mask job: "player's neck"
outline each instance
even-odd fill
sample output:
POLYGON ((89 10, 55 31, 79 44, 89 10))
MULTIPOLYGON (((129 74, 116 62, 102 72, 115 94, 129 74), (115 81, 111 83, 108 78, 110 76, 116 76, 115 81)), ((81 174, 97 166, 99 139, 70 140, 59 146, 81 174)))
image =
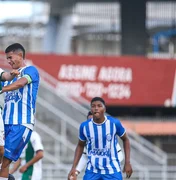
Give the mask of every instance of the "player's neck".
POLYGON ((24 62, 23 64, 20 65, 22 66, 19 66, 18 70, 22 69, 27 66, 26 65, 24 62))
POLYGON ((105 120, 105 117, 101 117, 103 118, 94 119, 96 118, 93 119, 94 122, 98 124, 102 124, 105 120))
POLYGON ((26 66, 25 62, 23 60, 23 63, 22 63, 20 68, 22 68, 26 66))

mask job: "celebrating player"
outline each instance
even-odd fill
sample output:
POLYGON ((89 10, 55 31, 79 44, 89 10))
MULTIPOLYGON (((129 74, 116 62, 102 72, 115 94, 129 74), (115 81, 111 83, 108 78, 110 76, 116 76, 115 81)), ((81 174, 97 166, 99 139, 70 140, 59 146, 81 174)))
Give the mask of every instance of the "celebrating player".
POLYGON ((23 46, 19 43, 15 43, 7 47, 5 51, 7 60, 10 65, 11 65, 12 69, 19 71, 19 75, 11 81, 5 81, 2 85, 2 89, 0 93, 4 93, 4 105, 3 116, 5 132, 5 149, 4 156, 0 172, 0 180, 7 180, 9 171, 9 166, 12 161, 16 161, 20 156, 23 149, 28 142, 30 138, 33 129, 34 123, 34 119, 35 107, 37 95, 39 84, 39 74, 37 69, 33 66, 26 66, 25 61, 25 50, 23 46))

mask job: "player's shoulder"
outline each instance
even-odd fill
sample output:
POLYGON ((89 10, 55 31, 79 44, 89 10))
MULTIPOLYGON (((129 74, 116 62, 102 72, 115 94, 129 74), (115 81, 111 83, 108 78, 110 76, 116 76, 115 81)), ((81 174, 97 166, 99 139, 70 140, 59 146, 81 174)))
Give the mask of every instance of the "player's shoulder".
POLYGON ((115 123, 120 122, 120 120, 119 119, 108 115, 109 116, 106 116, 108 120, 115 123))
POLYGON ((38 70, 35 66, 31 65, 28 66, 27 67, 26 65, 25 70, 29 70, 38 71, 38 70))

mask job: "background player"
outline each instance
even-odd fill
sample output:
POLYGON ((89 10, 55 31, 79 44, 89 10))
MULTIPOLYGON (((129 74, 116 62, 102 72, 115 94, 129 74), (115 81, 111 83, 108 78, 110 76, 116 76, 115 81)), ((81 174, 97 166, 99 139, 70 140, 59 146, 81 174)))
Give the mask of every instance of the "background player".
POLYGON ((75 151, 75 155, 72 168, 68 176, 69 180, 71 176, 75 176, 76 168, 77 165, 83 152, 84 147, 87 142, 88 159, 86 171, 83 180, 88 180, 92 179, 99 180, 103 179, 104 180, 109 179, 118 180, 122 180, 122 177, 120 165, 117 154, 117 150, 116 145, 118 140, 116 134, 122 139, 124 146, 125 157, 124 172, 126 172, 127 179, 131 176, 132 172, 132 168, 130 162, 130 145, 129 140, 125 131, 119 120, 114 118, 110 116, 105 116, 106 106, 105 108, 105 103, 103 99, 99 97, 96 97, 91 100, 91 111, 93 115, 93 121, 89 120, 81 123, 79 131, 79 140, 75 151))
MULTIPOLYGON (((82 170, 86 167, 87 161, 87 152, 86 147, 85 147, 82 155, 76 168, 75 176, 79 175, 82 170)), ((122 162, 124 158, 124 156, 122 152, 122 150, 118 142, 117 144, 117 149, 119 162, 122 162)), ((87 118, 88 120, 93 118, 93 115, 91 111, 89 111, 87 115, 87 118)), ((76 179, 76 177, 72 177, 72 179, 76 179)))

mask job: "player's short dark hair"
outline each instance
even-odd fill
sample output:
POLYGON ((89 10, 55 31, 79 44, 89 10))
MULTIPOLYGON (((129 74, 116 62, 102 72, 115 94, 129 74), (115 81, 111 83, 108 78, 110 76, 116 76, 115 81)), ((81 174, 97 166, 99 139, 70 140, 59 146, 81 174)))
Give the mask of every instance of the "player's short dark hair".
POLYGON ((93 115, 91 111, 89 111, 87 115, 87 120, 89 116, 92 115, 93 115))
POLYGON ((23 55, 23 59, 25 59, 25 51, 24 47, 20 44, 19 43, 15 43, 10 45, 5 49, 5 53, 13 52, 18 51, 22 51, 23 55))
POLYGON ((105 105, 105 102, 103 98, 99 97, 95 97, 91 100, 91 104, 96 101, 100 101, 101 102, 105 105))

